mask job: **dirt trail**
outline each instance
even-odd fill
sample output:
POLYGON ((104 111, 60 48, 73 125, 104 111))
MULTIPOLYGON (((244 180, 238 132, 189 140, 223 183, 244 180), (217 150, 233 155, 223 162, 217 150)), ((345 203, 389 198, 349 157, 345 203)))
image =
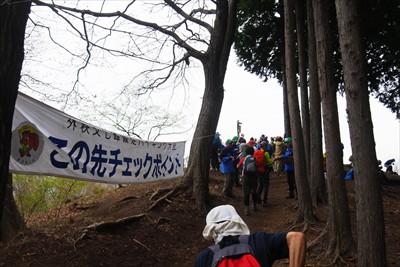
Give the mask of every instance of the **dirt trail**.
MULTIPOLYGON (((81 199, 69 204, 59 213, 51 211, 36 217, 30 226, 32 230, 18 236, 15 241, 6 246, 0 244, 0 266, 147 266, 151 267, 164 266, 192 266, 197 253, 212 243, 203 239, 201 233, 205 223, 205 214, 198 213, 194 208, 194 200, 189 196, 184 194, 164 201, 153 210, 147 211, 151 204, 150 197, 158 189, 173 185, 175 181, 165 181, 152 183, 131 185, 126 187, 112 190, 101 198, 81 199), (115 221, 119 219, 143 214, 143 216, 117 227, 111 226, 94 231, 93 229, 85 230, 87 226, 101 222, 115 221), (61 215, 61 219, 54 226, 54 218, 61 215)), ((259 206, 259 210, 245 217, 240 187, 235 187, 233 192, 237 197, 230 200, 221 196, 223 181, 222 175, 218 172, 212 171, 210 175, 210 192, 213 197, 212 205, 229 204, 234 205, 253 233, 259 231, 272 232, 286 230, 290 227, 296 211, 296 199, 286 199, 287 191, 286 177, 273 175, 270 183, 269 206, 263 207, 259 206)), ((400 248, 398 244, 400 233, 398 225, 400 221, 400 183, 383 187, 388 266, 397 266, 400 259, 400 248)), ((320 221, 308 229, 306 233, 308 240, 313 240, 321 231, 325 225, 327 206, 321 206, 314 211, 320 221)), ((319 251, 307 252, 307 266, 319 266, 327 264, 325 257, 319 258, 325 250, 321 246, 319 251)), ((348 191, 353 227, 355 236, 355 221, 354 182, 346 182, 348 191)), ((282 260, 273 266, 287 266, 287 260, 282 260)))

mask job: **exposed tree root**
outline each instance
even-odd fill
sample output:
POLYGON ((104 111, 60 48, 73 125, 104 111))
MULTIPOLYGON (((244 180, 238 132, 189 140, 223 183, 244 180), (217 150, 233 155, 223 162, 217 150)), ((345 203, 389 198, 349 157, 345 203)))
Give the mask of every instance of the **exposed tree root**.
POLYGON ((109 229, 116 228, 127 223, 138 220, 146 215, 144 214, 140 214, 138 215, 130 216, 119 219, 115 221, 111 221, 101 222, 95 223, 83 228, 83 232, 81 236, 75 240, 73 246, 76 251, 76 246, 78 242, 84 239, 89 238, 90 238, 89 234, 88 234, 90 230, 94 230, 94 231, 98 232, 107 228, 109 229))
POLYGON ((134 199, 138 199, 137 198, 136 196, 127 196, 123 198, 120 200, 116 202, 119 203, 130 200, 134 199))
MULTIPOLYGON (((166 198, 171 196, 176 195, 184 191, 186 187, 182 184, 179 185, 177 185, 174 187, 163 188, 159 189, 152 194, 150 198, 150 200, 156 199, 155 198, 155 197, 163 193, 167 192, 167 193, 159 198, 153 202, 152 202, 151 206, 147 209, 149 211, 155 208, 158 204, 164 200, 172 204, 174 203, 166 198)), ((176 206, 186 212, 185 210, 180 207, 176 205, 174 206, 176 206)))
POLYGON ((302 223, 295 224, 295 222, 293 222, 288 226, 287 230, 290 231, 295 231, 295 230, 299 231, 298 229, 302 228, 302 230, 299 230, 304 233, 309 229, 310 223, 306 222, 302 222, 302 223))
POLYGON ((147 247, 147 246, 135 239, 133 239, 133 241, 142 246, 146 249, 151 252, 151 249, 147 247))
POLYGON ((319 236, 307 245, 307 250, 313 250, 318 244, 319 246, 322 240, 326 240, 328 233, 325 228, 325 230, 319 235, 319 236))
POLYGON ((332 261, 328 264, 325 266, 354 266, 354 262, 357 260, 354 258, 345 259, 341 256, 337 254, 339 253, 334 253, 336 254, 332 261))
POLYGON ((303 222, 304 223, 296 224, 291 224, 288 229, 288 231, 295 231, 293 230, 298 229, 302 227, 304 228, 305 223, 303 222))
POLYGON ((104 229, 105 228, 114 228, 125 224, 134 221, 138 220, 146 215, 144 214, 140 214, 138 215, 130 216, 116 220, 117 221, 110 221, 95 223, 84 228, 86 230, 91 230, 100 231, 104 229))
POLYGON ((308 230, 315 232, 319 232, 322 230, 317 228, 311 227, 309 227, 308 230))
POLYGON ((317 258, 323 260, 330 259, 328 263, 323 266, 354 266, 354 262, 357 260, 354 254, 351 253, 351 251, 343 253, 337 245, 331 243, 327 244, 330 232, 325 228, 318 237, 311 242, 307 246, 307 251, 313 250, 317 251, 321 250, 321 252, 317 258))
POLYGON ((170 192, 170 191, 175 189, 170 187, 169 187, 167 188, 162 188, 157 190, 150 196, 150 200, 152 200, 157 196, 163 194, 165 192, 170 192))
POLYGON ((302 232, 304 233, 308 230, 310 225, 309 222, 305 222, 303 226, 303 228, 302 232))
POLYGON ((156 207, 160 202, 167 199, 167 198, 175 193, 175 190, 170 190, 169 192, 162 197, 153 202, 153 203, 147 210, 149 211, 156 207))
POLYGON ((87 238, 91 238, 90 237, 88 234, 88 230, 86 229, 84 229, 84 231, 82 235, 77 239, 74 242, 73 246, 75 251, 77 250, 76 248, 76 244, 80 241, 87 238))

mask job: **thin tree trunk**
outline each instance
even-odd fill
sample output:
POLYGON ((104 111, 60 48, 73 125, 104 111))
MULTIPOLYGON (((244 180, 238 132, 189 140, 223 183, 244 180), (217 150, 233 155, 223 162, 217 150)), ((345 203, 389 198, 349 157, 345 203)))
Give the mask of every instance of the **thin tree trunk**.
POLYGON ((299 206, 295 221, 307 224, 314 221, 315 219, 312 208, 311 196, 306 171, 306 167, 304 163, 305 156, 304 149, 304 144, 299 109, 297 88, 296 84, 295 57, 295 35, 294 31, 295 27, 294 10, 294 4, 293 0, 284 0, 285 42, 285 64, 288 95, 288 99, 290 118, 291 132, 292 130, 294 160, 295 176, 299 206))
POLYGON ((28 17, 30 11, 31 1, 25 1, 9 0, 11 1, 3 1, 0 5, 0 89, 0 180, 0 239, 3 239, 4 235, 3 214, 5 206, 6 193, 8 184, 10 148, 11 140, 12 123, 15 104, 18 92, 18 88, 24 55, 24 46, 25 30, 28 17))
MULTIPOLYGON (((286 78, 286 74, 285 67, 283 67, 283 75, 282 73, 283 79, 282 83, 283 91, 283 97, 284 125, 284 137, 291 136, 290 121, 289 107, 288 100, 288 94, 286 78)), ((283 58, 282 66, 285 66, 285 59, 283 58)))
POLYGON ((333 55, 331 45, 331 38, 328 19, 328 7, 331 6, 326 0, 313 0, 317 57, 318 61, 318 71, 320 91, 322 104, 324 133, 327 157, 327 181, 329 197, 329 212, 328 221, 326 225, 329 236, 329 246, 326 253, 335 256, 335 260, 340 258, 348 256, 352 258, 354 253, 354 245, 350 223, 350 219, 347 194, 345 186, 343 162, 343 153, 340 138, 336 93, 336 86, 334 78, 333 63, 332 59, 333 55))
POLYGON ((358 266, 386 266, 385 232, 382 200, 378 176, 378 168, 370 109, 367 76, 366 51, 360 28, 361 19, 359 13, 359 7, 360 1, 350 1, 336 0, 336 7, 339 30, 339 35, 343 67, 348 116, 354 168, 356 173, 355 182, 356 186, 356 190, 358 253, 358 266))
POLYGON ((328 203, 327 194, 324 176, 323 163, 322 153, 323 155, 322 140, 321 104, 321 101, 318 82, 318 74, 316 52, 315 34, 313 13, 312 0, 307 0, 307 15, 308 37, 308 47, 309 69, 310 106, 310 173, 309 177, 312 200, 315 205, 319 203, 328 203))
POLYGON ((305 161, 306 165, 307 177, 309 177, 310 169, 310 113, 308 93, 307 76, 307 64, 306 37, 307 31, 305 26, 306 20, 306 0, 297 0, 295 7, 296 11, 297 41, 298 56, 299 76, 300 83, 301 105, 301 110, 302 124, 304 144, 305 154, 305 161))

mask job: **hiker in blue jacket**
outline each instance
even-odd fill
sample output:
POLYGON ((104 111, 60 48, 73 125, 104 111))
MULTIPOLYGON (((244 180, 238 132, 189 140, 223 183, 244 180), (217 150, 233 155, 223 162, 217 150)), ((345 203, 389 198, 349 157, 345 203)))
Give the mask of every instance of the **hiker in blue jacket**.
POLYGON ((220 169, 221 173, 223 173, 225 177, 225 182, 223 190, 223 194, 224 196, 229 198, 234 197, 232 193, 235 178, 236 172, 235 160, 234 143, 231 139, 229 139, 225 142, 226 146, 221 150, 220 155, 220 169))
POLYGON ((284 140, 285 146, 286 144, 286 149, 285 154, 279 157, 274 159, 274 161, 279 160, 281 160, 285 162, 285 171, 287 175, 287 181, 289 189, 289 193, 287 197, 288 198, 293 198, 295 197, 294 193, 296 189, 295 179, 295 175, 293 159, 293 149, 292 138, 287 136, 284 140))
POLYGON ((271 267, 275 260, 289 258, 289 266, 293 266, 300 267, 305 265, 306 257, 306 239, 304 234, 300 232, 287 232, 273 233, 257 232, 250 234, 250 230, 244 221, 238 214, 233 206, 229 205, 222 205, 214 208, 209 212, 206 218, 206 225, 203 231, 203 237, 208 240, 213 240, 218 246, 216 255, 214 252, 215 246, 209 247, 200 252, 196 258, 194 267, 210 267, 213 263, 226 260, 233 266, 248 266, 249 263, 243 263, 241 260, 250 254, 252 258, 254 257, 261 267, 271 267), (233 253, 226 255, 226 250, 232 252, 241 251, 241 247, 235 246, 239 249, 230 249, 230 247, 239 244, 239 238, 249 234, 248 241, 248 245, 252 248, 250 252, 238 254, 233 253))

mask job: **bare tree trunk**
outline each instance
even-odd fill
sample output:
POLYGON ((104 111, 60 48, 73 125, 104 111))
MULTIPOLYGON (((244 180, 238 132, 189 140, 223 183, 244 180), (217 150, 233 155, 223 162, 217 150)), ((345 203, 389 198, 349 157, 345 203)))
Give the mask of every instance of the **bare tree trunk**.
POLYGON ((387 266, 385 242, 385 232, 383 210, 381 193, 378 176, 378 168, 370 109, 367 76, 366 52, 360 26, 361 20, 359 13, 359 7, 360 1, 351 1, 335 0, 339 31, 339 35, 343 67, 349 125, 352 148, 353 162, 356 175, 355 182, 356 186, 356 190, 358 253, 358 266, 387 266))
POLYGON ((313 0, 315 27, 319 82, 322 105, 325 143, 327 156, 327 179, 329 198, 329 212, 328 221, 326 225, 329 238, 329 246, 327 252, 328 256, 335 254, 335 260, 347 256, 353 257, 354 249, 354 245, 350 223, 348 200, 345 185, 343 163, 343 154, 340 137, 336 92, 337 87, 334 78, 330 30, 327 18, 329 3, 325 0, 313 0))
POLYGON ((205 89, 203 97, 202 105, 192 143, 190 153, 187 172, 183 179, 185 185, 193 184, 193 194, 196 200, 197 207, 201 210, 207 210, 209 203, 209 193, 208 189, 209 173, 209 160, 211 152, 211 146, 214 134, 216 130, 222 105, 224 93, 223 85, 230 51, 233 41, 234 34, 236 30, 236 20, 237 0, 229 1, 223 0, 217 2, 217 13, 214 27, 214 31, 211 36, 211 43, 202 62, 205 75, 205 89))
POLYGON ((18 92, 18 88, 24 55, 24 46, 25 30, 28 17, 30 11, 31 1, 21 1, 11 0, 6 2, 3 1, 0 5, 0 89, 0 179, 0 238, 4 238, 3 215, 5 204, 6 194, 8 183, 10 150, 12 123, 15 104, 18 92))
POLYGON ((325 181, 324 177, 323 162, 322 153, 323 155, 322 140, 321 104, 321 101, 318 82, 318 74, 316 52, 315 34, 313 13, 312 0, 307 0, 307 15, 308 37, 308 47, 309 69, 310 106, 310 172, 309 177, 312 200, 315 205, 320 202, 325 204, 328 201, 325 181))
POLYGON ((186 182, 189 186, 191 181, 193 181, 193 194, 196 200, 196 204, 200 210, 207 210, 209 203, 209 191, 208 187, 209 177, 209 160, 211 152, 211 146, 213 137, 217 127, 219 116, 215 116, 215 114, 219 114, 221 110, 224 95, 223 78, 219 77, 218 72, 210 66, 204 66, 206 86, 203 98, 202 105, 192 143, 190 152, 191 151, 188 164, 188 168, 184 178, 185 184, 186 182))
POLYGON ((305 163, 303 164, 305 158, 303 137, 300 117, 300 113, 298 101, 298 96, 296 83, 295 52, 295 35, 294 31, 295 27, 294 10, 294 4, 293 0, 284 0, 285 42, 285 61, 286 77, 288 93, 288 100, 290 116, 290 122, 292 134, 296 185, 297 189, 299 206, 297 214, 296 222, 303 222, 306 224, 314 221, 315 219, 313 214, 311 196, 307 176, 305 163))
POLYGON ((297 39, 298 59, 299 73, 300 83, 301 105, 301 109, 302 125, 304 142, 305 156, 306 169, 307 173, 307 177, 309 177, 310 171, 310 113, 308 93, 307 74, 307 66, 306 35, 307 33, 305 25, 306 21, 306 14, 305 7, 306 9, 306 4, 305 0, 297 0, 295 7, 296 13, 297 39))

